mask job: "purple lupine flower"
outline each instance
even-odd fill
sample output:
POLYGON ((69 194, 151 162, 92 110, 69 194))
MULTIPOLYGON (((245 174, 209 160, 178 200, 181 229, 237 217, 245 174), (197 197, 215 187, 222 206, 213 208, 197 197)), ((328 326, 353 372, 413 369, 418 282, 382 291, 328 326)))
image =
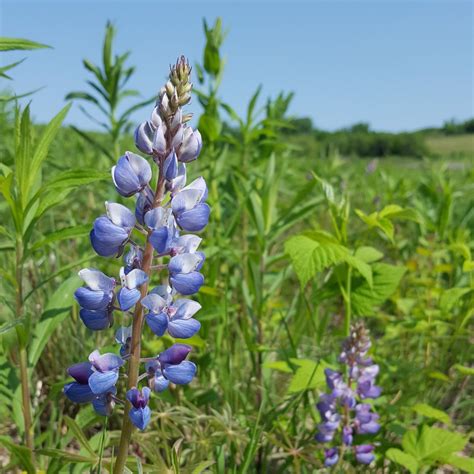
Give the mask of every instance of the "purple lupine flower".
POLYGON ((91 268, 85 268, 80 271, 79 275, 84 281, 86 286, 77 289, 74 294, 76 300, 81 307, 79 315, 85 326, 92 330, 101 330, 111 326, 113 321, 112 316, 113 311, 115 280, 107 276, 98 270, 91 268))
POLYGON ((156 293, 150 292, 140 303, 150 311, 145 318, 148 325, 153 332, 157 335, 162 336, 167 330, 172 337, 184 339, 191 337, 199 331, 201 325, 193 316, 200 310, 201 305, 195 301, 187 299, 178 299, 173 302, 167 301, 163 297, 156 293))
POLYGON ((198 271, 201 267, 203 262, 203 257, 198 253, 187 253, 172 257, 168 265, 168 269, 170 274, 170 282, 172 287, 179 293, 183 295, 191 295, 199 291, 204 282, 204 276, 198 271))
MULTIPOLYGON (((90 236, 92 246, 98 255, 107 257, 124 255, 123 266, 120 270, 120 289, 115 290, 115 280, 94 269, 81 270, 80 275, 86 284, 74 293, 81 308, 80 316, 87 327, 96 331, 113 325, 113 310, 122 310, 124 319, 141 314, 144 306, 148 311, 144 319, 158 337, 166 333, 175 338, 190 338, 201 328, 194 316, 201 307, 196 301, 179 297, 196 293, 203 284, 204 278, 200 272, 205 260, 204 254, 198 250, 202 238, 192 234, 181 235, 181 232, 199 232, 207 225, 211 208, 206 204, 207 188, 204 178, 198 178, 186 186, 187 173, 186 164, 196 159, 201 152, 202 142, 200 133, 186 124, 192 115, 183 113, 182 107, 191 99, 190 64, 182 57, 171 68, 169 80, 161 90, 150 118, 135 129, 135 141, 137 148, 152 160, 127 151, 111 170, 114 186, 121 196, 135 198, 135 213, 119 203, 106 203, 106 214, 95 220, 90 236), (152 270, 161 270, 171 286, 161 285, 148 292, 148 284, 152 270), (143 235, 133 242, 131 235, 134 230, 143 235), (152 180, 153 171, 151 163, 155 164, 158 175, 152 180), (150 182, 158 183, 155 192, 150 186, 150 182), (153 263, 156 258, 163 259, 161 264, 153 263)), ((134 333, 135 325, 124 325, 116 330, 115 339, 120 346, 120 356, 112 353, 102 354, 97 350, 90 354, 89 361, 71 366, 68 371, 74 380, 64 386, 64 393, 69 399, 81 403, 91 403, 97 413, 109 417, 116 402, 125 403, 117 397, 117 383, 121 366, 130 359, 138 363, 137 345, 131 343, 143 335, 134 333)), ((186 359, 192 347, 182 344, 175 344, 145 364, 146 372, 132 381, 136 384, 148 375, 150 387, 155 391, 162 391, 170 384, 188 384, 198 371, 194 363, 186 359)), ((130 403, 126 407, 132 424, 143 430, 151 419, 151 412, 148 403, 151 389, 134 387, 126 395, 130 403)))
MULTIPOLYGON (((352 326, 350 335, 343 343, 343 349, 338 360, 346 366, 346 371, 336 371, 328 368, 325 371, 327 385, 331 392, 321 396, 317 406, 321 419, 316 436, 316 440, 323 443, 328 443, 338 439, 346 446, 351 446, 354 440, 354 433, 362 435, 375 434, 380 430, 379 415, 372 411, 372 405, 361 402, 368 398, 376 398, 380 395, 382 389, 374 384, 380 368, 366 355, 371 345, 367 331, 362 324, 352 326), (340 437, 335 437, 340 431, 340 437)), ((373 445, 361 445, 353 448, 358 463, 369 464, 374 460, 373 445)), ((325 451, 325 466, 333 466, 338 460, 339 455, 336 446, 325 451)))
POLYGON ((111 171, 114 184, 118 192, 125 197, 130 197, 142 191, 148 184, 152 176, 151 168, 147 160, 138 155, 127 151, 118 161, 117 165, 113 167, 111 171))
POLYGON ((98 255, 108 257, 121 254, 125 245, 126 244, 135 225, 135 217, 128 208, 120 204, 106 202, 107 215, 97 218, 94 223, 93 229, 90 234, 91 244, 98 255))
POLYGON ((325 451, 325 459, 324 463, 326 467, 330 467, 335 465, 338 461, 339 460, 339 456, 337 448, 331 448, 326 450, 325 451))
POLYGON ((366 464, 367 465, 371 463, 375 458, 374 453, 373 455, 374 448, 372 445, 368 444, 364 444, 364 445, 355 446, 354 448, 356 459, 356 460, 362 464, 366 464))
POLYGON ((189 384, 195 376, 197 368, 193 362, 185 360, 191 349, 190 346, 183 344, 175 344, 163 352, 153 360, 146 363, 146 369, 148 374, 150 386, 154 391, 160 392, 165 390, 171 382, 178 385, 189 384))
POLYGON ((129 416, 131 421, 138 429, 143 430, 145 429, 149 422, 151 417, 151 411, 148 405, 148 403, 151 391, 148 387, 143 387, 141 391, 137 388, 133 388, 128 391, 126 395, 132 406, 129 412, 129 416))
POLYGON ((202 177, 195 180, 175 194, 171 202, 171 207, 177 223, 183 230, 191 232, 197 232, 203 230, 208 223, 210 212, 210 207, 204 202, 207 197, 207 185, 202 177))
POLYGON ((177 156, 179 161, 186 163, 197 159, 200 153, 202 146, 202 140, 200 132, 198 130, 194 130, 189 126, 184 126, 183 128, 181 144, 177 150, 177 156))
POLYGON ((99 395, 108 392, 117 382, 119 374, 119 369, 124 363, 122 358, 112 353, 108 353, 101 355, 99 351, 95 349, 89 356, 89 361, 91 364, 93 373, 89 376, 88 381, 89 386, 93 393, 99 395))
POLYGON ((148 281, 148 275, 143 271, 139 269, 134 269, 127 273, 126 274, 123 266, 120 270, 120 275, 122 286, 117 295, 118 302, 122 311, 127 311, 132 307, 140 300, 141 294, 139 289, 144 283, 148 281))

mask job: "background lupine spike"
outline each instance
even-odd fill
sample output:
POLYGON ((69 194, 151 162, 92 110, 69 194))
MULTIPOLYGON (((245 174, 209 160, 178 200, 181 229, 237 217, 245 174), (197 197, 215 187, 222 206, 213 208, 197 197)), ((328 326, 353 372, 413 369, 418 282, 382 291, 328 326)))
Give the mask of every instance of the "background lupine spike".
POLYGON ((369 464, 375 459, 374 452, 374 446, 369 444, 353 446, 354 436, 370 434, 376 434, 380 428, 378 422, 379 416, 372 409, 371 405, 361 402, 368 398, 377 398, 382 390, 374 384, 379 368, 367 354, 371 346, 369 332, 361 321, 351 326, 349 335, 343 342, 339 360, 346 370, 336 371, 329 369, 325 370, 327 385, 331 392, 322 395, 317 406, 321 419, 316 436, 316 440, 322 443, 338 443, 346 448, 340 450, 337 445, 325 450, 325 464, 328 468, 339 462, 340 454, 352 450, 357 461, 362 464, 369 464))

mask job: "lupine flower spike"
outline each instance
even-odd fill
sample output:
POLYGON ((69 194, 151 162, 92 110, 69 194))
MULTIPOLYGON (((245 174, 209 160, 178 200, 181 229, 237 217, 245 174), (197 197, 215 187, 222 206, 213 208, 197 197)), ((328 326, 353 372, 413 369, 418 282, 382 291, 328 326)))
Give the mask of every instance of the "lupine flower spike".
POLYGON ((364 403, 365 400, 378 398, 381 393, 381 388, 375 385, 375 380, 380 368, 366 355, 371 346, 368 332, 362 324, 356 324, 351 329, 350 336, 344 341, 339 359, 340 363, 346 367, 346 373, 325 369, 327 386, 332 392, 321 395, 317 408, 322 420, 318 427, 316 440, 322 443, 331 443, 336 444, 325 450, 325 465, 329 467, 337 464, 342 453, 351 451, 358 463, 369 464, 374 460, 374 446, 370 444, 353 445, 355 436, 359 435, 376 434, 380 428, 378 421, 379 415, 375 413, 369 403, 364 403))
POLYGON ((64 393, 72 401, 78 403, 91 403, 98 414, 110 416, 116 403, 126 403, 126 413, 116 465, 116 472, 121 472, 127 453, 132 424, 143 431, 152 419, 149 401, 152 392, 163 392, 171 383, 179 385, 190 383, 196 373, 196 365, 187 359, 191 346, 176 343, 158 355, 142 360, 139 350, 143 320, 155 336, 162 336, 166 333, 173 338, 187 339, 197 333, 201 326, 196 316, 201 306, 189 297, 197 292, 203 284, 204 277, 201 271, 205 258, 203 253, 197 250, 202 238, 189 233, 202 231, 208 223, 211 208, 206 204, 207 186, 202 176, 186 186, 186 165, 199 157, 202 145, 201 134, 187 125, 192 115, 183 113, 183 108, 190 100, 191 85, 190 80, 191 68, 183 56, 171 68, 168 81, 162 89, 149 119, 138 126, 134 135, 137 148, 145 157, 127 150, 111 171, 114 186, 122 197, 136 197, 134 212, 122 204, 106 202, 104 215, 95 220, 90 236, 92 247, 102 257, 123 257, 123 265, 116 280, 93 268, 85 268, 78 273, 86 285, 75 291, 75 297, 80 307, 80 317, 87 328, 95 332, 114 327, 114 313, 122 312, 121 320, 129 318, 129 324, 115 329, 115 340, 120 346, 117 354, 93 351, 86 362, 81 362, 69 367, 68 373, 74 380, 64 386, 64 393), (122 399, 117 396, 122 367, 128 365, 128 390, 122 399), (167 271, 166 278, 158 278, 158 285, 149 290, 150 283, 155 280, 154 269, 167 271), (152 189, 154 167, 156 171, 156 190, 152 189), (148 386, 138 387, 140 380, 148 381, 148 386), (139 369, 144 362, 143 374, 139 375, 139 369), (155 259, 162 259, 159 265, 155 264, 155 259))

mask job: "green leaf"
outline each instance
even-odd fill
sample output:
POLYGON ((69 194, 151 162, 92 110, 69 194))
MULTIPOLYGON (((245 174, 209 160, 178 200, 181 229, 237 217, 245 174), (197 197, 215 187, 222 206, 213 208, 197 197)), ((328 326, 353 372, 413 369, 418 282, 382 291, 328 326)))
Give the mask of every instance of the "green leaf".
POLYGON ((372 247, 368 246, 362 246, 357 249, 354 256, 362 260, 367 263, 371 263, 375 262, 379 260, 384 257, 383 253, 376 249, 372 247))
POLYGON ((35 42, 27 39, 17 38, 0 37, 0 51, 25 50, 31 50, 45 48, 51 48, 50 46, 35 42))
POLYGON ((461 434, 456 432, 452 432, 435 427, 430 427, 426 426, 423 426, 421 435, 418 444, 418 449, 419 459, 441 461, 452 454, 463 450, 468 440, 468 438, 461 434))
POLYGON ((443 463, 446 463, 458 468, 470 474, 474 473, 474 459, 466 457, 462 457, 458 455, 452 455, 444 459, 443 463))
POLYGON ((84 433, 80 427, 76 423, 71 417, 65 416, 65 421, 69 429, 70 429, 78 443, 93 457, 98 457, 91 445, 89 443, 84 433))
POLYGON ((390 460, 404 467, 412 474, 416 474, 418 471, 418 464, 416 460, 412 455, 405 453, 405 452, 395 448, 389 448, 386 453, 386 457, 390 460))
POLYGON ((325 386, 326 381, 324 371, 329 365, 323 361, 318 362, 318 363, 311 360, 303 359, 289 359, 292 363, 299 366, 292 379, 288 388, 288 393, 294 393, 325 386))
POLYGON ((285 251, 290 257, 292 261, 294 269, 300 281, 302 288, 306 285, 310 279, 327 267, 343 262, 349 253, 348 249, 338 243, 330 234, 314 231, 291 237, 285 244, 285 251))
POLYGON ((67 104, 50 122, 46 127, 38 143, 35 148, 35 151, 28 165, 28 181, 29 187, 34 183, 39 172, 42 164, 48 153, 51 144, 61 126, 61 125, 71 106, 71 104, 67 104))
POLYGON ((373 279, 372 270, 371 266, 359 258, 348 254, 345 258, 346 263, 347 263, 352 267, 356 269, 363 277, 366 281, 371 289, 373 285, 373 279))
POLYGON ((267 362, 263 364, 263 367, 282 372, 287 373, 293 373, 293 371, 286 361, 274 361, 272 362, 267 362))
POLYGON ((382 263, 376 263, 372 266, 373 276, 373 284, 372 289, 367 282, 363 282, 358 286, 354 286, 351 296, 352 303, 354 312, 359 315, 370 314, 373 312, 373 308, 380 305, 395 292, 406 270, 405 268, 382 263))
POLYGON ((10 453, 12 455, 17 458, 21 466, 25 469, 28 474, 35 474, 36 470, 33 464, 32 459, 32 453, 30 449, 25 446, 20 446, 10 441, 10 439, 5 436, 0 436, 0 442, 10 453))
POLYGON ((215 461, 202 461, 204 462, 200 462, 196 467, 194 467, 191 474, 201 474, 209 467, 215 464, 215 461))
POLYGON ((465 288, 459 287, 455 287, 445 290, 442 294, 440 300, 440 307, 443 312, 449 312, 458 301, 466 294, 472 291, 472 288, 463 287, 465 288))
POLYGON ((64 451, 59 449, 48 448, 46 449, 40 449, 36 451, 39 454, 49 457, 54 458, 58 458, 62 461, 67 461, 73 463, 90 463, 94 464, 98 459, 95 457, 88 457, 68 451, 64 451))
POLYGON ((18 325, 23 323, 24 322, 23 318, 21 318, 9 322, 3 323, 5 324, 0 325, 0 336, 9 332, 13 329, 18 325))
POLYGON ((434 419, 446 424, 450 424, 451 422, 449 415, 443 411, 432 407, 429 405, 424 403, 420 403, 413 406, 412 410, 425 417, 434 419))
POLYGON ((49 234, 44 238, 33 245, 30 250, 33 251, 37 250, 42 247, 51 243, 56 242, 67 239, 73 239, 77 238, 82 237, 89 234, 91 227, 89 224, 82 225, 66 228, 60 230, 49 234))
POLYGON ((474 368, 472 367, 464 366, 460 364, 456 364, 452 367, 455 369, 461 373, 461 374, 469 376, 470 375, 474 375, 474 368))
POLYGON ((222 130, 222 123, 217 115, 213 115, 206 113, 199 118, 199 122, 198 126, 199 130, 203 135, 206 141, 214 142, 219 138, 222 130))
POLYGON ((44 312, 41 316, 39 323, 35 324, 34 335, 30 345, 29 354, 29 365, 34 369, 47 343, 56 329, 65 318, 69 315, 71 307, 73 303, 73 292, 82 282, 78 276, 71 276, 60 285, 49 300, 44 312))

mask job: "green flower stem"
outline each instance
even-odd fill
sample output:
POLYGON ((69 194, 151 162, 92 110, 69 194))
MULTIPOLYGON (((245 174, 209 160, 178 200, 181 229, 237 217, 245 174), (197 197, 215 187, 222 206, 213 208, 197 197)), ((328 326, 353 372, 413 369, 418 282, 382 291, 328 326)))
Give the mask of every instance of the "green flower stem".
MULTIPOLYGON (((20 378, 22 397, 22 407, 25 435, 25 444, 31 451, 33 456, 34 443, 33 442, 33 435, 31 407, 31 398, 29 385, 28 366, 28 358, 25 337, 23 333, 23 329, 20 324, 16 329, 17 334, 19 351, 18 353, 19 357, 20 378)), ((17 237, 16 242, 16 266, 15 271, 17 288, 16 289, 16 314, 17 318, 23 317, 23 241, 21 237, 17 237)))
MULTIPOLYGON (((138 383, 141 349, 141 339, 144 316, 142 304, 139 301, 136 306, 133 318, 131 342, 130 355, 128 369, 128 389, 136 387, 138 383)), ((131 436, 134 428, 129 416, 131 405, 127 399, 125 406, 123 422, 118 452, 114 467, 114 474, 123 474, 126 462, 131 436)), ((155 200, 153 204, 153 208, 159 207, 163 199, 165 187, 165 181, 162 170, 162 163, 160 160, 159 167, 159 174, 155 196, 155 200)), ((149 276, 151 271, 154 250, 149 240, 150 231, 147 238, 143 260, 142 270, 149 276)), ((141 288, 141 298, 147 295, 148 288, 148 281, 141 288)))

